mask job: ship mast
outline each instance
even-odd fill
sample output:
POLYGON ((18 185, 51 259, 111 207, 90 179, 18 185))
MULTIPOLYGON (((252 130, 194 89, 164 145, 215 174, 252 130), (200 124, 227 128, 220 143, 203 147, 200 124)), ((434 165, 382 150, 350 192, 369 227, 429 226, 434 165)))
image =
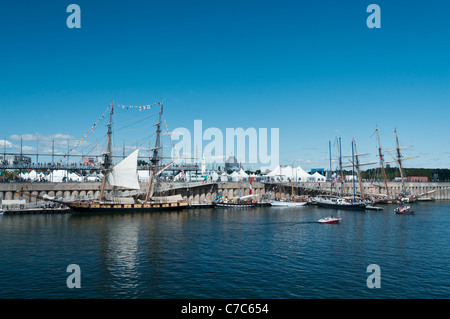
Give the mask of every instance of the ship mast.
POLYGON ((396 129, 394 130, 396 137, 396 141, 397 147, 396 152, 397 150, 397 161, 398 163, 401 176, 402 185, 403 191, 404 193, 405 189, 404 176, 402 165, 400 149, 397 132, 396 129))
POLYGON ((360 169, 360 165, 358 157, 356 144, 354 140, 351 142, 353 142, 354 150, 356 154, 355 155, 355 161, 354 165, 357 171, 359 184, 360 186, 360 192, 361 200, 363 200, 365 199, 364 190, 362 182, 361 172, 360 169))
POLYGON ((100 193, 100 201, 104 201, 105 199, 104 193, 106 184, 107 174, 111 171, 112 161, 112 144, 111 140, 112 130, 111 128, 112 124, 112 116, 114 112, 114 104, 112 100, 109 119, 109 123, 107 125, 108 129, 107 136, 107 143, 106 152, 104 155, 104 165, 103 176, 100 193))
POLYGON ((381 165, 384 178, 385 185, 386 189, 386 193, 388 197, 389 195, 389 189, 387 183, 387 179, 384 164, 384 157, 381 150, 380 138, 379 135, 378 128, 376 125, 376 129, 378 140, 378 142, 379 148, 378 148, 380 160, 381 165))
POLYGON ((400 149, 410 148, 409 147, 411 146, 401 147, 399 145, 398 137, 397 133, 396 128, 394 131, 396 135, 396 140, 397 148, 395 149, 390 150, 386 151, 394 158, 394 161, 388 162, 387 163, 395 162, 398 163, 401 176, 402 184, 402 192, 404 192, 406 191, 404 179, 404 174, 402 165, 402 161, 404 161, 410 159, 417 158, 418 156, 413 157, 405 158, 402 159, 402 154, 401 156, 400 149), (392 151, 396 151, 397 153, 397 158, 395 158, 390 152, 392 151))
POLYGON ((226 162, 226 156, 225 158, 224 167, 225 181, 224 190, 224 194, 222 196, 222 201, 228 200, 227 199, 227 185, 228 179, 227 175, 226 162), (224 196, 225 194, 225 198, 224 196))
POLYGON ((344 186, 344 177, 342 168, 342 161, 341 144, 341 139, 339 136, 339 164, 341 179, 341 198, 344 197, 345 193, 344 186))
MULTIPOLYGON (((366 165, 370 165, 377 164, 377 162, 363 163, 361 164, 359 161, 359 156, 369 155, 367 153, 363 154, 358 154, 357 149, 356 143, 354 139, 352 139, 352 146, 353 144, 352 151, 352 159, 350 162, 352 163, 353 171, 353 186, 355 189, 354 170, 355 168, 358 176, 358 180, 360 187, 360 195, 362 200, 364 200, 365 196, 360 167, 366 165), (354 152, 353 150, 354 147, 354 152)), ((343 166, 346 167, 351 167, 349 166, 343 166)))
POLYGON ((332 195, 333 183, 332 172, 332 168, 331 151, 331 141, 329 141, 329 147, 330 163, 330 200, 332 200, 332 195))
MULTIPOLYGON (((291 200, 294 201, 294 183, 293 178, 294 180, 294 174, 292 174, 291 186, 291 200)), ((292 163, 292 173, 294 172, 294 167, 292 163)))
POLYGON ((352 139, 352 157, 353 165, 352 174, 353 190, 353 203, 356 202, 355 185, 355 180, 354 175, 355 171, 354 154, 354 139, 352 139))
POLYGON ((163 105, 162 100, 160 103, 159 101, 160 107, 158 122, 154 125, 157 126, 156 135, 155 147, 153 150, 153 155, 151 159, 150 160, 151 163, 149 171, 149 182, 145 198, 145 202, 149 201, 151 196, 154 176, 158 166, 159 162, 159 149, 161 148, 160 143, 161 123, 161 119, 163 111, 163 105))

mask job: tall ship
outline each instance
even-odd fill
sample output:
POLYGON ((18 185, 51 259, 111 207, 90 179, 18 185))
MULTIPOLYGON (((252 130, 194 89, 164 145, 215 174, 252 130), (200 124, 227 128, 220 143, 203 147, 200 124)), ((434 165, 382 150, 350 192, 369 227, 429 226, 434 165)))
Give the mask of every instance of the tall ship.
POLYGON ((121 161, 113 166, 112 143, 111 139, 112 131, 112 119, 114 112, 114 101, 110 106, 106 151, 103 155, 103 168, 102 172, 103 176, 100 186, 100 193, 99 198, 87 200, 81 200, 67 201, 44 198, 45 199, 67 205, 75 212, 93 214, 98 213, 153 212, 180 210, 188 208, 188 202, 182 199, 181 195, 169 196, 162 196, 158 197, 154 196, 157 188, 157 177, 167 168, 172 164, 175 160, 166 165, 162 165, 162 156, 160 156, 161 144, 161 119, 163 111, 163 103, 159 102, 160 109, 156 125, 156 139, 154 148, 151 149, 152 155, 150 159, 149 172, 149 182, 146 189, 140 189, 137 167, 139 148, 135 150, 121 161), (123 190, 119 194, 118 190, 123 190))
POLYGON ((424 194, 411 196, 408 190, 406 190, 405 181, 405 177, 404 170, 402 165, 405 160, 413 159, 419 156, 404 158, 400 150, 408 148, 411 146, 400 147, 396 128, 394 131, 396 139, 396 148, 385 151, 394 159, 391 161, 386 161, 382 152, 379 134, 378 131, 378 127, 377 125, 376 130, 378 141, 378 149, 381 167, 383 174, 384 181, 386 194, 377 194, 378 198, 374 201, 381 204, 385 203, 412 202, 416 200, 420 196, 424 194), (398 168, 400 173, 401 183, 401 191, 399 195, 390 194, 386 172, 384 164, 394 163, 398 164, 398 168), (391 152, 396 151, 396 157, 391 152))
MULTIPOLYGON (((343 179, 342 165, 341 144, 341 140, 339 137, 339 160, 341 187, 341 193, 339 197, 333 199, 333 183, 331 183, 330 190, 330 199, 321 199, 316 201, 317 206, 320 207, 337 209, 350 210, 366 210, 366 203, 356 200, 355 191, 355 185, 353 185, 353 198, 350 200, 344 197, 343 191, 344 189, 343 185, 344 177, 343 179)), ((331 155, 331 142, 329 142, 330 162, 330 173, 332 172, 331 155)), ((352 141, 352 154, 354 147, 354 141, 352 141)), ((353 170, 353 177, 354 175, 354 168, 353 170)), ((354 157, 354 154, 351 155, 354 157)), ((354 177, 353 182, 354 184, 354 177)))

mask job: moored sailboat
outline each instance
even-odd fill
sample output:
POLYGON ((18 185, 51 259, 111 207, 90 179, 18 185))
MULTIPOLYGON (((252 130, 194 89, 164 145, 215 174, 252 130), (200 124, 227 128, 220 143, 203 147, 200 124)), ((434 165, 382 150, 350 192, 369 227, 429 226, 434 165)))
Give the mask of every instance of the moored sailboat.
MULTIPOLYGON (((270 201, 271 206, 278 207, 301 207, 305 206, 309 203, 308 202, 304 200, 295 200, 294 191, 294 183, 293 178, 292 178, 291 183, 291 198, 289 199, 282 199, 282 189, 281 176, 282 178, 281 171, 281 167, 280 169, 280 182, 279 187, 280 193, 279 198, 275 198, 274 200, 270 201)), ((294 168, 292 164, 292 176, 293 177, 294 168)), ((294 179, 297 180, 297 178, 294 179)))
POLYGON ((157 128, 156 133, 156 140, 150 167, 149 172, 149 183, 145 194, 145 198, 141 199, 139 196, 129 197, 121 197, 115 196, 115 191, 118 187, 135 190, 140 190, 140 186, 138 180, 137 169, 138 149, 133 152, 128 156, 116 165, 112 167, 111 154, 111 121, 114 110, 114 103, 111 104, 110 118, 108 125, 108 134, 107 149, 105 155, 103 175, 100 192, 100 198, 96 200, 67 202, 67 205, 76 212, 93 213, 138 212, 163 211, 185 209, 188 205, 187 201, 183 200, 181 195, 165 197, 153 197, 156 177, 174 162, 162 167, 158 166, 159 160, 159 156, 158 152, 160 148, 161 118, 163 110, 162 102, 159 102, 160 108, 158 122, 155 124, 157 128), (106 183, 114 187, 109 196, 105 196, 106 183))
POLYGON ((243 196, 230 199, 226 198, 224 199, 220 198, 212 201, 212 203, 213 207, 218 208, 251 208, 256 206, 256 201, 252 198, 255 196, 251 195, 246 195, 248 196, 243 196))
MULTIPOLYGON (((330 195, 330 199, 324 199, 316 200, 316 204, 320 207, 337 209, 352 210, 366 210, 366 205, 364 202, 356 201, 355 191, 355 187, 353 187, 353 199, 354 200, 350 201, 345 198, 342 193, 343 188, 341 184, 341 196, 338 198, 333 198, 332 193, 332 186, 331 184, 330 195)), ((341 141, 339 137, 339 154, 340 160, 339 160, 341 171, 341 183, 343 183, 342 171, 341 150, 340 152, 341 146, 341 141)), ((330 174, 332 170, 331 163, 331 141, 329 146, 330 150, 330 174)), ((352 142, 352 153, 353 151, 353 140, 352 142)))
MULTIPOLYGON (((239 194, 233 198, 228 198, 227 193, 227 180, 224 185, 225 186, 224 190, 223 195, 212 201, 213 208, 251 208, 256 206, 256 200, 253 198, 257 195, 250 194, 245 196, 240 196, 240 192, 241 184, 239 178, 239 194)), ((226 163, 225 161, 224 169, 225 177, 227 173, 226 167, 226 163)), ((251 194, 251 188, 250 189, 251 194)))
POLYGON ((179 210, 187 208, 189 204, 180 195, 161 197, 154 197, 153 194, 155 190, 155 178, 174 162, 174 161, 164 166, 159 166, 159 156, 158 152, 160 148, 161 119, 163 108, 162 102, 159 102, 160 107, 158 123, 155 124, 157 128, 155 145, 149 171, 149 182, 144 198, 139 184, 137 172, 137 163, 139 150, 138 148, 116 165, 112 165, 112 145, 111 140, 112 128, 112 116, 114 113, 114 103, 111 104, 109 117, 106 152, 104 156, 103 178, 100 187, 100 196, 96 199, 67 201, 55 199, 40 198, 68 205, 74 212, 95 214, 96 213, 113 213, 166 211, 179 210), (120 189, 134 190, 135 194, 132 196, 124 197, 116 191, 120 189), (107 185, 111 186, 112 190, 107 194, 107 185))
POLYGON ((386 194, 378 194, 375 202, 381 204, 388 203, 411 202, 416 201, 419 196, 413 195, 410 194, 405 185, 405 175, 402 163, 406 160, 417 158, 418 156, 406 158, 403 158, 400 150, 408 148, 411 146, 400 147, 396 128, 394 131, 396 138, 396 147, 397 148, 385 151, 394 159, 391 161, 386 162, 382 153, 381 148, 380 140, 378 131, 378 127, 376 127, 376 132, 377 132, 379 148, 378 147, 381 166, 383 172, 386 194), (387 182, 386 172, 385 171, 384 164, 388 164, 390 163, 397 163, 399 169, 402 186, 402 190, 398 196, 394 196, 389 193, 389 188, 387 182), (396 152, 396 156, 391 154, 392 150, 396 152))

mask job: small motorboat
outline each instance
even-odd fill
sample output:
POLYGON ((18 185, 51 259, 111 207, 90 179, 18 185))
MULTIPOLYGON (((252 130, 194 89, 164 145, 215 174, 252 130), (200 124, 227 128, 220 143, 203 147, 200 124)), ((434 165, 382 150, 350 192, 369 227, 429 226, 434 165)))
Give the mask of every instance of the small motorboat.
POLYGON ((414 210, 412 210, 410 206, 401 204, 403 205, 398 206, 400 207, 398 207, 394 209, 394 212, 397 214, 414 214, 414 210))
POLYGON ((330 216, 332 217, 323 217, 317 221, 320 223, 332 224, 339 223, 341 220, 341 218, 330 216))

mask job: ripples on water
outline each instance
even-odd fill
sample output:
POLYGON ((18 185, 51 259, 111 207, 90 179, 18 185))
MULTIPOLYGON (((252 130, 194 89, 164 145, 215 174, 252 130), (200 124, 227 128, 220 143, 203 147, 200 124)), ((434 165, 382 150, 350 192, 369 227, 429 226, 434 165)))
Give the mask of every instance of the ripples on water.
POLYGON ((315 207, 287 208, 259 208, 251 210, 191 210, 183 212, 87 216, 74 214, 54 216, 48 215, 0 216, 1 263, 0 282, 0 298, 424 298, 449 298, 450 282, 448 272, 450 205, 446 202, 415 204, 417 213, 412 216, 394 215, 392 206, 385 206, 385 211, 350 212, 329 210, 315 207), (81 289, 69 289, 66 285, 67 274, 66 269, 69 264, 78 264, 81 269, 81 289), (369 289, 366 284, 367 268, 371 264, 378 264, 381 269, 381 289, 369 289), (341 225, 323 225, 316 222, 320 217, 333 214, 342 218, 341 225))

